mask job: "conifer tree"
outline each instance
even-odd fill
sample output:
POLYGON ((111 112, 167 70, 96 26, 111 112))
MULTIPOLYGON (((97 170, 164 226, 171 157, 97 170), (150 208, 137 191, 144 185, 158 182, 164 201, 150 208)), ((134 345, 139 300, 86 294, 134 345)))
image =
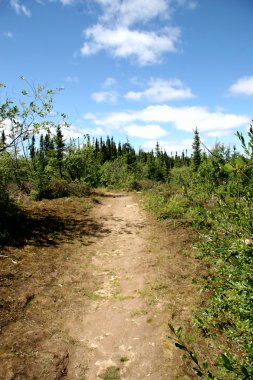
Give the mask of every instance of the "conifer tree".
POLYGON ((6 142, 6 138, 4 130, 2 130, 1 139, 1 146, 4 147, 6 142))
POLYGON ((30 156, 33 161, 35 157, 35 137, 33 134, 32 138, 30 148, 29 146, 30 152, 30 156))
POLYGON ((192 167, 194 172, 197 172, 201 162, 201 154, 200 141, 199 134, 197 128, 196 128, 194 132, 194 139, 192 147, 193 148, 192 161, 192 167))
POLYGON ((117 151, 118 156, 122 156, 122 147, 120 141, 118 144, 118 153, 117 151))
POLYGON ((45 136, 44 142, 44 146, 45 156, 48 156, 49 151, 51 150, 51 141, 50 134, 48 131, 47 134, 45 136))
POLYGON ((57 126, 57 127, 55 139, 56 148, 56 152, 57 164, 60 176, 61 179, 63 176, 62 172, 63 160, 63 156, 65 145, 63 140, 63 136, 60 125, 57 126))

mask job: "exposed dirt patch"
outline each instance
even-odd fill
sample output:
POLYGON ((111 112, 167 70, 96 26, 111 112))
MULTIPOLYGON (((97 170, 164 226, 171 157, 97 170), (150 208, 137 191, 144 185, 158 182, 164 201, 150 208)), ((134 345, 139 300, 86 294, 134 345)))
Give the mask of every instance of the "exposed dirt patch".
POLYGON ((87 199, 65 199, 32 203, 26 206, 26 210, 35 221, 31 235, 20 248, 9 247, 1 250, 0 297, 0 315, 1 333, 0 354, 1 358, 0 379, 84 379, 92 380, 103 379, 187 379, 192 378, 181 361, 180 355, 167 339, 167 321, 172 321, 176 326, 187 324, 196 298, 196 289, 191 280, 196 276, 198 265, 191 255, 192 240, 188 231, 156 222, 143 210, 141 196, 105 194, 89 213, 87 199))

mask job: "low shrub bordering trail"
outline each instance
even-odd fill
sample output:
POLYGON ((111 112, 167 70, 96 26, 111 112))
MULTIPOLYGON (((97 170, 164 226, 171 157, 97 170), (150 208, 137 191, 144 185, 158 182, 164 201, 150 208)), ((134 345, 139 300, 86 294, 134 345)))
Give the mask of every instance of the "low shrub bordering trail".
MULTIPOLYGON (((194 229, 199 235, 197 246, 197 258, 201 259, 206 269, 204 276, 197 280, 201 287, 201 302, 193 317, 193 324, 199 328, 200 338, 208 342, 209 346, 213 346, 210 357, 204 358, 220 369, 215 369, 217 376, 211 375, 218 379, 249 379, 253 377, 253 336, 252 299, 253 269, 252 263, 253 243, 253 225, 252 212, 253 194, 251 181, 252 173, 251 156, 244 142, 245 156, 236 153, 232 154, 222 146, 217 146, 209 156, 203 156, 197 171, 193 172, 190 180, 182 177, 182 172, 175 167, 170 174, 182 183, 175 191, 175 181, 169 190, 167 185, 164 189, 159 188, 147 194, 147 207, 155 212, 158 218, 171 220, 175 223, 182 223, 194 229)), ((251 127, 248 138, 253 139, 253 131, 251 127)), ((212 378, 207 375, 199 376, 203 378, 212 378)))

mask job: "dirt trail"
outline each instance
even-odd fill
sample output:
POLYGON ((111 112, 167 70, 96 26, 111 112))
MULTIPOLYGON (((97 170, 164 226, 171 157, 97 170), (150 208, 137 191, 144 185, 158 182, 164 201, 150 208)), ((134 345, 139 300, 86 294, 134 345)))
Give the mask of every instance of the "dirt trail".
MULTIPOLYGON (((93 253, 91 269, 94 277, 98 279, 98 288, 89 295, 90 301, 84 308, 79 310, 77 315, 75 310, 66 325, 69 335, 77 342, 83 342, 89 350, 85 352, 87 365, 86 378, 90 380, 103 378, 128 380, 143 379, 160 380, 182 378, 182 373, 177 375, 179 361, 173 355, 174 351, 166 340, 166 327, 168 320, 178 315, 182 320, 188 317, 191 298, 180 304, 180 293, 189 292, 190 282, 188 278, 187 288, 176 289, 177 296, 175 300, 175 290, 171 289, 166 276, 166 267, 161 267, 161 261, 168 256, 170 247, 161 247, 161 240, 165 243, 163 237, 157 229, 151 224, 136 198, 130 195, 115 196, 102 199, 102 204, 94 210, 93 217, 102 222, 105 229, 109 231, 102 239, 97 239, 91 247, 93 253)), ((84 350, 80 349, 73 350, 69 368, 69 380, 77 377, 84 350)), ((177 268, 177 276, 182 275, 182 266, 186 265, 181 262, 181 268, 177 268)), ((174 287, 180 286, 174 275, 174 287)), ((178 250, 180 243, 180 236, 178 243, 178 250)), ((177 262, 172 264, 176 268, 177 262)))
POLYGON ((192 257, 192 238, 189 232, 183 228, 155 221, 144 209, 142 194, 107 194, 98 195, 96 205, 88 212, 92 198, 65 198, 57 200, 27 203, 26 210, 32 217, 30 224, 30 237, 19 247, 5 247, 1 254, 0 281, 0 380, 125 380, 149 379, 154 380, 185 380, 194 378, 185 366, 180 353, 166 337, 168 320, 176 326, 187 325, 195 302, 197 293, 192 280, 197 276, 198 264, 192 257))

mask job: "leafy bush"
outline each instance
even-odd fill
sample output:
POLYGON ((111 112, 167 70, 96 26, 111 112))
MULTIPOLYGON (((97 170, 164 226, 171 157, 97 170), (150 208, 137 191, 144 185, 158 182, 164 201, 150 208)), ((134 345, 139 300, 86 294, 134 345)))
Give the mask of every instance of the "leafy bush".
POLYGON ((102 166, 100 170, 100 182, 102 186, 110 187, 113 188, 118 189, 126 187, 127 188, 128 183, 132 181, 133 181, 133 177, 129 171, 128 168, 127 164, 124 159, 125 158, 121 157, 111 162, 109 161, 105 162, 102 166))

